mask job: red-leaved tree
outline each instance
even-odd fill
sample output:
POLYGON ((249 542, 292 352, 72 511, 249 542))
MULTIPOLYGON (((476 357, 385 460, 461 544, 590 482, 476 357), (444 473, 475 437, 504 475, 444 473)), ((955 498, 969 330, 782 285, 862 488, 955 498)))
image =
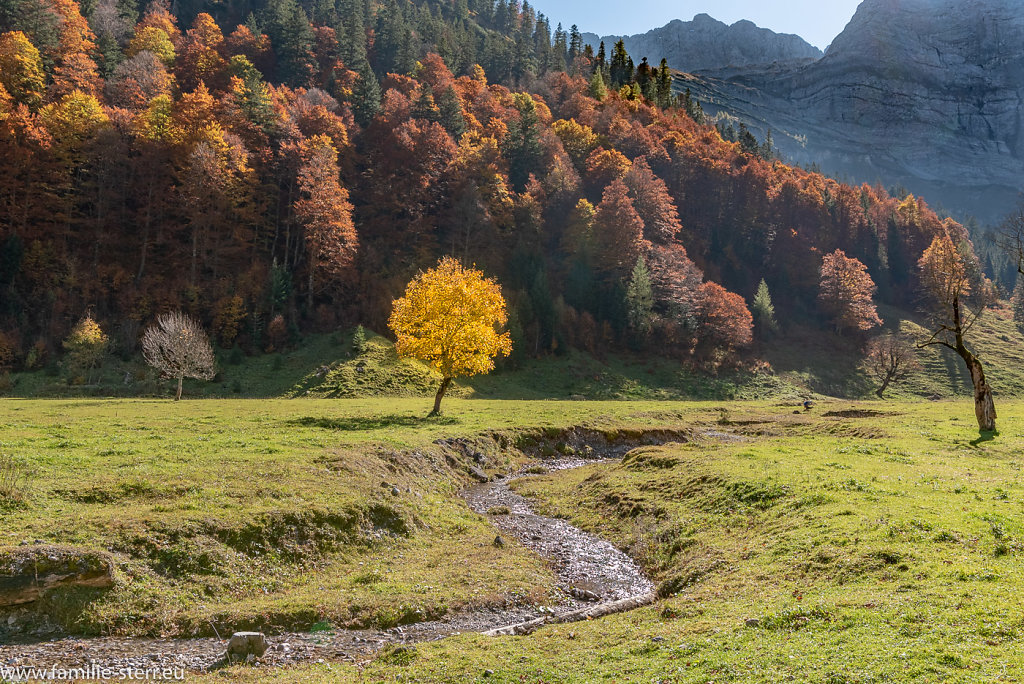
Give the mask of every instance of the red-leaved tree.
POLYGON ((842 250, 837 250, 825 256, 820 270, 821 280, 818 300, 823 310, 833 321, 837 332, 849 330, 865 331, 882 324, 872 299, 876 287, 864 264, 855 258, 847 257, 842 250))

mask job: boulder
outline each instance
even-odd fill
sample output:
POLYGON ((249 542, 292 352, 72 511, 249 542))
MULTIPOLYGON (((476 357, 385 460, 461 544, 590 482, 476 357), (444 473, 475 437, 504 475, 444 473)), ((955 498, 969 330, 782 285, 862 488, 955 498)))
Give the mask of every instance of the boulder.
POLYGON ((229 662, 239 662, 262 657, 269 648, 269 643, 262 632, 237 632, 232 635, 226 648, 225 659, 229 662))

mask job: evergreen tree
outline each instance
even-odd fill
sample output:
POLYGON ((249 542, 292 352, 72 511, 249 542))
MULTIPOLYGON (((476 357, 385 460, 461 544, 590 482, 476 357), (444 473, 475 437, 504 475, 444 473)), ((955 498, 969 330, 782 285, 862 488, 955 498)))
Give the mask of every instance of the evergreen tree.
POLYGON ((353 114, 360 125, 365 126, 369 124, 380 109, 380 101, 381 95, 379 82, 367 63, 363 64, 353 89, 352 100, 353 114))
POLYGON ((440 120, 440 112, 434 98, 432 89, 428 84, 424 83, 421 88, 421 93, 414 106, 411 113, 412 118, 435 122, 440 120))
POLYGON ((646 99, 650 101, 655 101, 656 97, 656 77, 645 56, 636 71, 635 79, 635 83, 639 88, 640 94, 646 99))
POLYGON ((397 0, 388 0, 378 11, 374 46, 375 66, 378 73, 384 74, 389 73, 406 74, 412 70, 413 64, 410 29, 400 6, 397 0))
POLYGON ((766 281, 762 279, 759 285, 751 306, 751 310, 758 335, 763 337, 770 333, 774 333, 778 332, 779 328, 775 315, 775 311, 766 281))
POLYGON ((745 124, 741 122, 739 130, 738 141, 743 152, 752 155, 758 156, 761 151, 761 147, 756 138, 749 130, 745 124))
POLYGON ((363 0, 338 0, 339 22, 336 28, 336 32, 339 45, 339 53, 343 63, 351 68, 359 70, 367 59, 366 50, 366 21, 363 0))
POLYGON ((305 12, 295 0, 271 0, 267 3, 264 13, 265 30, 270 39, 277 58, 278 78, 292 86, 308 86, 312 84, 315 59, 313 51, 314 38, 313 29, 305 12))
POLYGON ((671 106, 672 98, 672 77, 666 59, 662 58, 658 71, 656 94, 656 101, 659 107, 666 109, 671 106))
POLYGON ((570 28, 569 34, 568 51, 568 58, 570 65, 582 54, 583 48, 582 36, 577 25, 573 24, 570 28))
POLYGON ((768 130, 764 141, 761 147, 760 155, 763 160, 770 161, 777 157, 777 151, 775 148, 773 138, 770 130, 768 130))
POLYGON ((602 101, 607 97, 607 89, 600 69, 595 71, 591 79, 589 87, 589 95, 597 100, 602 101))
POLYGON ((540 73, 545 73, 556 68, 551 42, 551 37, 550 26, 543 14, 539 14, 537 20, 533 40, 535 54, 540 73))
POLYGON ((539 121, 534 100, 528 94, 518 93, 515 96, 515 106, 519 114, 510 122, 505 140, 505 154, 509 162, 509 178, 515 190, 521 192, 526 185, 530 175, 540 169, 542 158, 539 121))
POLYGON ((646 339, 652 329, 654 300, 649 271, 642 256, 638 258, 625 293, 627 314, 630 328, 641 340, 646 339))
POLYGON ((606 74, 604 73, 608 66, 607 61, 605 43, 601 41, 594 65, 594 72, 601 72, 603 77, 606 74))
POLYGON ((625 49, 624 42, 620 40, 615 44, 610 63, 610 84, 614 89, 618 90, 624 85, 632 83, 634 70, 632 61, 625 49))
POLYGON ((458 96, 453 87, 449 86, 437 99, 439 114, 439 121, 457 143, 466 130, 464 116, 458 96))
POLYGON ((698 124, 703 125, 706 120, 703 110, 699 102, 693 98, 690 89, 687 88, 681 98, 680 106, 689 117, 698 124))
POLYGON ((564 71, 566 66, 566 62, 568 55, 568 40, 567 35, 560 22, 556 28, 554 35, 553 58, 559 66, 555 69, 564 71))

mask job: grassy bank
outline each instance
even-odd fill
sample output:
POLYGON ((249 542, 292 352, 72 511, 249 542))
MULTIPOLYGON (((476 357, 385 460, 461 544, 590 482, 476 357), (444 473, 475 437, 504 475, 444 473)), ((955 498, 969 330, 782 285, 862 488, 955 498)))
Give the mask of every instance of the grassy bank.
MULTIPOLYGON (((548 627, 531 636, 498 639, 467 635, 393 654, 385 653, 363 671, 320 666, 281 671, 262 681, 499 681, 588 682, 599 681, 746 682, 1011 682, 1024 678, 1024 624, 1018 606, 1024 580, 1021 561, 1024 545, 1022 461, 1024 405, 1004 401, 1000 436, 979 443, 968 403, 884 404, 837 403, 821 405, 810 415, 794 415, 790 408, 768 404, 731 404, 719 416, 714 433, 692 443, 641 448, 622 461, 520 482, 518 490, 541 501, 541 509, 612 539, 639 559, 658 582, 661 600, 654 606, 592 622, 548 627)), ((238 669, 217 677, 245 681, 254 677, 250 670, 238 669)))
POLYGON ((315 624, 387 626, 431 618, 455 609, 545 601, 552 582, 551 570, 539 559, 515 545, 500 550, 493 548, 494 528, 467 509, 456 493, 469 483, 474 454, 482 454, 487 472, 505 472, 521 454, 513 447, 518 436, 529 430, 592 424, 604 430, 675 423, 706 411, 698 407, 639 403, 450 401, 446 417, 423 420, 430 402, 418 399, 304 400, 77 400, 73 401, 9 400, 0 403, 0 454, 8 455, 25 478, 13 497, 3 500, 0 548, 58 544, 113 553, 117 579, 114 589, 56 590, 36 609, 40 620, 76 633, 205 634, 237 628, 306 629, 315 624), (471 449, 437 442, 458 437, 470 438, 471 449))

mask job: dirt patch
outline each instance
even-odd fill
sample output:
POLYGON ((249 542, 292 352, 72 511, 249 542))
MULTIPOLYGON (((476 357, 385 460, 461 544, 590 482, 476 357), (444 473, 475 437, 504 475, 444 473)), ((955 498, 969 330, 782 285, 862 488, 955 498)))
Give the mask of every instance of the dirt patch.
POLYGON ((873 410, 869 409, 850 409, 848 410, 831 411, 821 414, 825 417, 852 418, 862 418, 889 417, 899 415, 898 413, 873 410))

